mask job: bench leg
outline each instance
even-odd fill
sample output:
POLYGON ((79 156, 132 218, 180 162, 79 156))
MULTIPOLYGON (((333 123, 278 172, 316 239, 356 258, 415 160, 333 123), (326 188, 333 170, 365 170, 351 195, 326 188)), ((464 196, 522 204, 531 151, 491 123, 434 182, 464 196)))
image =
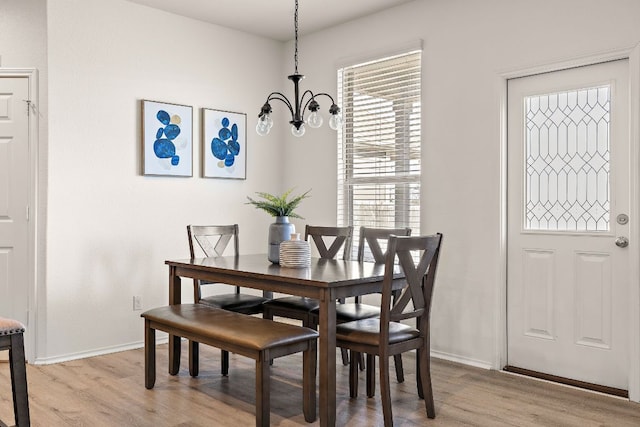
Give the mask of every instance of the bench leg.
POLYGON ((189 340, 189 372, 192 377, 197 377, 199 373, 199 342, 189 340))
POLYGON ((265 352, 262 352, 256 362, 256 394, 255 398, 256 402, 256 427, 268 427, 270 424, 270 362, 267 358, 265 352))
POLYGON ((229 352, 224 350, 221 350, 221 374, 224 376, 228 376, 229 368, 229 352))
POLYGON ((11 346, 9 351, 11 378, 15 421, 17 427, 26 427, 30 425, 29 412, 27 383, 24 347, 23 333, 21 333, 11 335, 11 346))
POLYGON ((155 364, 156 360, 155 353, 156 348, 155 337, 155 329, 150 328, 150 321, 145 319, 145 388, 150 389, 154 388, 156 377, 156 368, 155 364))
POLYGON ((314 422, 316 419, 316 370, 317 358, 316 339, 310 341, 309 348, 303 352, 303 410, 306 422, 314 422))

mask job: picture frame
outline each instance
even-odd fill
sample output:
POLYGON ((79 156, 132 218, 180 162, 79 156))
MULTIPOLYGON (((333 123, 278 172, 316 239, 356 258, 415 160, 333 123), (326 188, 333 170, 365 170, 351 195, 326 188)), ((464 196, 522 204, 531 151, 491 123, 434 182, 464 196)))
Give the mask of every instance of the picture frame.
POLYGON ((142 133, 143 175, 193 177, 193 107, 185 105, 147 100, 142 100, 142 133))
POLYGON ((202 176, 208 178, 239 179, 246 179, 247 140, 246 121, 246 114, 242 113, 208 108, 202 108, 202 176))

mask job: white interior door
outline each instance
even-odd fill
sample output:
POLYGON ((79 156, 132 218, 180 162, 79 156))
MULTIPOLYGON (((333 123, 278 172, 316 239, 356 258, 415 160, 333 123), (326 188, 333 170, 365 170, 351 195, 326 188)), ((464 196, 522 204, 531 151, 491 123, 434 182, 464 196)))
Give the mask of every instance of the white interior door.
POLYGON ((630 167, 638 167, 630 164, 628 60, 610 62, 514 79, 508 82, 508 266, 507 278, 508 365, 539 372, 620 389, 627 390, 629 373, 628 344, 630 257, 624 241, 636 219, 628 215, 630 206, 630 167))
POLYGON ((29 149, 29 115, 26 102, 29 98, 29 82, 27 77, 0 77, 0 316, 12 318, 28 324, 29 281, 28 260, 28 241, 29 237, 28 218, 30 162, 29 149))

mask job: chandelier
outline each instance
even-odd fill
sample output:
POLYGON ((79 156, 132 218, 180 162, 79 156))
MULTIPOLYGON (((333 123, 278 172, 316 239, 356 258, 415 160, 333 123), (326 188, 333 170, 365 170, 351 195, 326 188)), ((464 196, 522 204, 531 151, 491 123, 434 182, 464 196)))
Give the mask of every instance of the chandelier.
POLYGON ((273 120, 271 116, 272 109, 270 103, 273 100, 278 100, 284 103, 291 113, 291 131, 294 136, 300 137, 304 135, 305 131, 305 109, 311 111, 306 120, 306 124, 313 128, 319 128, 323 123, 323 119, 319 112, 320 106, 316 99, 318 96, 325 96, 329 98, 332 104, 329 109, 330 116, 329 125, 333 130, 339 129, 342 125, 342 118, 340 114, 340 109, 329 94, 325 93, 314 94, 311 90, 307 90, 300 96, 299 82, 304 78, 304 75, 298 73, 298 0, 295 0, 294 24, 295 36, 295 48, 294 59, 295 69, 294 74, 288 76, 288 79, 292 81, 294 85, 294 101, 293 105, 286 96, 280 92, 273 92, 269 95, 258 116, 258 122, 256 126, 256 132, 262 136, 267 135, 270 131, 273 125, 273 120))

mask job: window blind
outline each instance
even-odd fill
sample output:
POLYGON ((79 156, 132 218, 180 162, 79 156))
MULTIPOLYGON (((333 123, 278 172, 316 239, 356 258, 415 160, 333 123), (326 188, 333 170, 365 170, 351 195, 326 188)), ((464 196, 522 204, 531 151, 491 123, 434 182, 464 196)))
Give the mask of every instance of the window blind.
MULTIPOLYGON (((345 124, 338 134, 338 225, 354 225, 354 243, 358 241, 360 226, 387 228, 410 227, 414 236, 420 233, 421 114, 421 51, 415 51, 404 54, 338 69, 338 97, 345 124)), ((353 245, 355 255, 358 243, 353 245)))

